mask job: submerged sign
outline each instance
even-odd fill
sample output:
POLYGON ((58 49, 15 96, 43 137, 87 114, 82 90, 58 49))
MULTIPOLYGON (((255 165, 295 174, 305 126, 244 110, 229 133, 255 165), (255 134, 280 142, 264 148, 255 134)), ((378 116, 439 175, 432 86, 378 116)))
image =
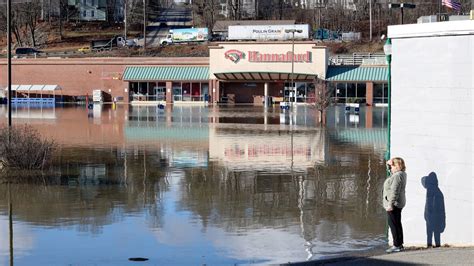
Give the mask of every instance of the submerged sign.
POLYGON ((280 62, 289 63, 293 62, 300 63, 312 63, 312 53, 308 51, 306 53, 298 54, 290 52, 282 53, 261 53, 257 51, 248 51, 248 58, 246 55, 246 53, 238 50, 233 49, 225 52, 224 54, 225 58, 237 64, 237 63, 246 58, 247 58, 249 62, 253 62, 257 63, 264 62, 273 62, 277 63, 280 62))

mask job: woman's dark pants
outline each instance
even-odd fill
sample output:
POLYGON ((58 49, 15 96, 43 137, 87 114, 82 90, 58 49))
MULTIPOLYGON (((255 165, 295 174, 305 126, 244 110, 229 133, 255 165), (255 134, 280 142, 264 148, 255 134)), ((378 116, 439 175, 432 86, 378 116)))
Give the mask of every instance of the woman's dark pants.
POLYGON ((401 221, 401 211, 402 209, 395 207, 393 207, 393 211, 387 212, 388 219, 388 223, 392 234, 393 240, 393 245, 397 247, 399 247, 403 245, 403 231, 401 221))

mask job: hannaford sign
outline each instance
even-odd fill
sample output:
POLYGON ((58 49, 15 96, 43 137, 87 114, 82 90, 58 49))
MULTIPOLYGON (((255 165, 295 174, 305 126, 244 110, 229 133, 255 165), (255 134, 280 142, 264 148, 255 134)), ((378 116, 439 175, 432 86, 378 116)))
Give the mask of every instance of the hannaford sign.
POLYGON ((268 53, 260 53, 256 51, 249 51, 249 62, 300 62, 311 63, 311 52, 308 51, 304 54, 294 54, 291 52, 287 52, 286 54, 268 53))
MULTIPOLYGON (((261 53, 257 51, 248 51, 248 61, 251 62, 293 62, 312 63, 312 53, 308 51, 302 54, 293 54, 292 52, 280 53, 261 53)), ((245 59, 246 55, 244 52, 234 49, 225 52, 224 54, 226 59, 228 59, 237 64, 240 60, 245 59)))

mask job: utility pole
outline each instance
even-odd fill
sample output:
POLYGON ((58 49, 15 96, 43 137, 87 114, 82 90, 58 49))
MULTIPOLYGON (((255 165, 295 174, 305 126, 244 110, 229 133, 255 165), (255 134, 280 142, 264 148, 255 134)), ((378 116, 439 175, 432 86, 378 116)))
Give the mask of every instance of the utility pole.
POLYGON ((370 23, 369 30, 369 40, 372 41, 372 34, 373 36, 372 29, 372 0, 369 0, 369 25, 370 23))
MULTIPOLYGON (((12 125, 12 89, 11 91, 12 83, 12 65, 11 67, 12 61, 11 62, 12 55, 12 50, 11 52, 12 47, 11 43, 12 43, 11 21, 12 19, 11 12, 12 14, 11 5, 11 0, 7 0, 7 66, 7 75, 8 97, 8 125, 10 129, 12 125)), ((9 135, 10 137, 10 132, 9 135)))
POLYGON ((124 38, 126 42, 127 39, 127 10, 128 0, 124 0, 124 38))
POLYGON ((315 7, 313 8, 318 9, 318 28, 322 28, 321 24, 321 20, 322 16, 321 9, 326 8, 326 4, 324 0, 318 0, 318 1, 315 6, 315 7))
POLYGON ((144 56, 146 53, 146 20, 147 22, 146 15, 146 0, 143 0, 143 34, 144 32, 143 37, 144 42, 143 47, 144 51, 143 49, 144 56))

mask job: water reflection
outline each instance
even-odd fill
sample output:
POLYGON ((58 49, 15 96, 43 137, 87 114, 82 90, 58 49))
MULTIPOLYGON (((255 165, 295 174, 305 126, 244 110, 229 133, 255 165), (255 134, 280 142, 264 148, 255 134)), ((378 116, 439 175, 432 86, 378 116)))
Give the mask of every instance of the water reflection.
MULTIPOLYGON (((26 243, 16 245, 15 262, 21 264, 122 264, 130 257, 147 257, 151 264, 206 264, 278 263, 316 259, 371 247, 384 243, 384 214, 378 203, 382 183, 384 178, 385 116, 383 109, 363 108, 356 119, 339 107, 328 110, 328 126, 320 127, 315 110, 304 107, 290 113, 274 109, 263 112, 261 108, 245 107, 228 108, 176 107, 162 110, 155 107, 124 107, 113 108, 98 105, 91 111, 81 107, 55 108, 54 128, 39 117, 16 118, 13 122, 33 124, 42 134, 53 137, 61 146, 50 172, 37 183, 17 183, 11 185, 16 233, 15 240, 26 243), (23 239, 21 231, 28 232, 29 240, 23 239), (56 245, 67 238, 69 245, 56 245)), ((6 185, 0 184, 0 224, 3 237, 7 212, 6 185)), ((7 263, 8 255, 1 249, 0 261, 7 263)), ((7 246, 7 239, 1 238, 2 247, 7 246)))

